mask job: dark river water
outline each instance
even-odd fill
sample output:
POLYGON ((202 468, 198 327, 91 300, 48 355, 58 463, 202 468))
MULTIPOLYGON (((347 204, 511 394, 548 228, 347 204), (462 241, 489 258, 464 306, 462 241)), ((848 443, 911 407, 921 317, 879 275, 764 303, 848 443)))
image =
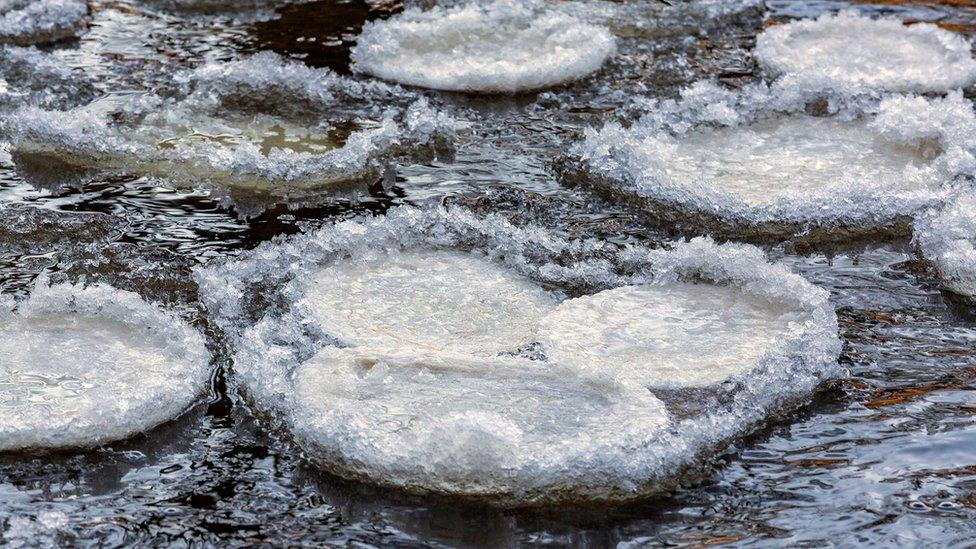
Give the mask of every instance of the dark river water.
MULTIPOLYGON (((627 506, 509 511, 399 494, 327 476, 307 465, 295 448, 264 432, 223 382, 229 364, 219 334, 209 331, 217 357, 212 394, 188 415, 136 438, 91 452, 0 456, 0 544, 101 546, 298 545, 468 546, 571 545, 599 547, 751 545, 792 546, 976 546, 976 315, 972 304, 942 292, 905 238, 799 251, 788 243, 767 245, 770 255, 832 293, 840 321, 848 379, 834 383, 804 407, 736 443, 714 459, 706 479, 660 498, 627 506)), ((280 204, 258 213, 223 205, 205 191, 171 190, 149 179, 119 176, 78 185, 38 185, 25 182, 6 153, 0 153, 0 291, 22 295, 41 272, 72 280, 105 281, 175 307, 204 330, 209 325, 198 304, 191 269, 210 260, 238 255, 265 241, 332 219, 382 211, 396 205, 453 201, 580 236, 655 243, 677 236, 616 206, 559 185, 548 165, 586 126, 597 126, 634 96, 667 97, 691 82, 712 76, 734 87, 759 77, 750 53, 756 35, 769 21, 811 16, 844 8, 934 22, 967 35, 976 29, 976 9, 965 2, 769 1, 766 14, 756 6, 710 17, 692 4, 633 3, 628 16, 610 23, 620 38, 618 56, 598 74, 566 88, 525 96, 481 97, 423 92, 472 123, 459 134, 455 159, 398 167, 393 187, 378 185, 361 194, 294 210, 280 204)), ((402 4, 328 0, 281 7, 278 18, 253 17, 245 10, 235 19, 169 12, 151 2, 97 0, 91 29, 78 40, 55 45, 65 60, 94 79, 97 94, 150 91, 172 71, 267 48, 348 75, 349 47, 365 21, 397 13, 402 4)))

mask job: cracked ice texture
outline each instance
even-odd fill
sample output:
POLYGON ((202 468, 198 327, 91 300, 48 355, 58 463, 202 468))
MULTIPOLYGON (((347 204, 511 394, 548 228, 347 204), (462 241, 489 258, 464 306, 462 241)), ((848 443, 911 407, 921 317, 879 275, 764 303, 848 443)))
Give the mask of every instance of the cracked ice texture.
POLYGON ((87 26, 88 8, 84 0, 2 0, 0 4, 0 44, 11 44, 20 45, 48 43, 77 36, 87 26))
MULTIPOLYGON (((618 247, 596 240, 568 240, 538 227, 515 227, 499 216, 480 217, 462 208, 417 209, 402 207, 380 217, 339 222, 312 233, 259 247, 246 258, 198 270, 202 301, 228 333, 234 349, 235 386, 262 415, 290 433, 316 463, 336 474, 409 490, 487 499, 507 505, 586 500, 624 500, 660 491, 706 454, 761 422, 771 412, 807 397, 825 378, 838 374, 836 319, 825 292, 779 266, 769 264, 760 250, 746 245, 717 245, 706 239, 674 244, 673 250, 652 250, 635 246, 618 247), (631 292, 669 292, 690 282, 734 300, 728 316, 748 309, 755 318, 774 311, 752 329, 770 329, 773 336, 750 339, 757 348, 742 363, 698 381, 716 396, 700 396, 704 412, 688 417, 673 416, 634 373, 640 368, 606 368, 606 363, 545 354, 565 342, 559 337, 536 337, 533 319, 553 308, 548 299, 532 300, 522 310, 508 298, 529 291, 528 280, 563 300, 569 288, 590 296, 562 301, 561 308, 631 292), (389 299, 377 313, 367 307, 356 319, 343 314, 323 320, 308 299, 331 281, 339 308, 352 310, 370 286, 389 299), (398 345, 390 335, 429 330, 422 318, 464 318, 455 307, 472 299, 471 319, 452 329, 439 345, 398 345), (404 317, 388 323, 383 310, 405 309, 404 317), (403 266, 426 265, 412 282, 403 266), (444 295, 428 298, 437 283, 442 282, 444 295), (505 314, 512 324, 494 331, 505 314), (542 346, 522 344, 540 338, 542 346), (480 273, 473 265, 488 262, 480 273)), ((647 302, 626 302, 608 327, 610 338, 621 328, 616 319, 636 318, 652 327, 669 319, 641 314, 647 302)), ((731 331, 748 329, 709 304, 717 325, 724 319, 731 331)), ((656 371, 659 380, 669 377, 668 368, 656 371)), ((690 330, 689 338, 710 336, 690 330)))
POLYGON ((41 280, 26 301, 0 300, 0 443, 0 451, 92 447, 138 434, 180 415, 201 395, 210 380, 209 355, 202 336, 179 318, 143 301, 136 294, 97 284, 86 288, 65 284, 49 286, 41 280))
POLYGON ((501 93, 527 91, 556 86, 582 78, 598 70, 615 51, 615 40, 609 31, 601 27, 587 24, 571 16, 540 8, 538 4, 516 0, 501 0, 485 4, 472 3, 449 8, 434 8, 428 11, 410 9, 389 20, 367 23, 352 52, 353 69, 381 78, 405 84, 449 91, 501 93))
POLYGON ((941 92, 969 86, 976 80, 976 60, 972 59, 970 42, 961 36, 925 22, 907 26, 897 19, 873 19, 852 13, 843 12, 835 15, 824 15, 815 20, 801 20, 768 28, 758 36, 755 55, 760 64, 774 76, 789 74, 838 86, 853 85, 898 92, 941 92))
POLYGON ((976 172, 974 159, 976 120, 971 104, 957 92, 944 98, 844 96, 831 97, 827 107, 830 116, 811 116, 803 113, 806 103, 817 94, 793 81, 767 87, 761 84, 733 93, 709 84, 698 84, 686 90, 681 100, 654 104, 657 108, 627 129, 614 121, 598 131, 588 130, 583 141, 572 148, 570 156, 579 160, 579 172, 567 171, 567 182, 582 182, 652 212, 673 216, 672 220, 740 234, 785 236, 813 231, 821 235, 898 230, 918 209, 936 204, 957 181, 976 172))
POLYGON ((950 198, 942 208, 938 208, 919 219, 915 227, 914 241, 924 257, 934 265, 944 287, 952 291, 976 299, 976 192, 970 191, 950 198))

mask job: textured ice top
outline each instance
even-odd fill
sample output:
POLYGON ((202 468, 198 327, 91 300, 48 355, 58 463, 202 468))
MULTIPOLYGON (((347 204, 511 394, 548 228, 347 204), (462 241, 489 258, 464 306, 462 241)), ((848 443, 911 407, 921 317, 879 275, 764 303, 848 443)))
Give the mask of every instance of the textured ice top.
POLYGON ((444 90, 474 92, 519 92, 555 86, 579 79, 598 70, 615 49, 615 40, 607 29, 588 24, 568 15, 540 9, 538 4, 516 0, 499 0, 485 4, 469 3, 449 8, 437 7, 427 11, 410 9, 390 19, 366 24, 352 52, 353 69, 385 79, 405 84, 444 90))
POLYGON ((653 112, 627 129, 612 122, 599 131, 588 131, 583 142, 575 146, 571 153, 581 160, 583 181, 622 197, 637 198, 649 209, 676 207, 689 216, 705 216, 708 223, 768 233, 803 231, 808 228, 882 229, 925 206, 935 203, 958 178, 974 173, 973 153, 976 118, 971 104, 956 92, 945 98, 891 97, 878 101, 863 98, 833 105, 833 115, 815 117, 803 113, 804 92, 782 87, 769 89, 759 85, 735 94, 703 86, 692 88, 683 100, 653 112))
POLYGON ((377 178, 387 161, 394 155, 434 149, 448 143, 453 131, 453 120, 434 110, 422 99, 402 111, 390 110, 379 120, 345 136, 336 134, 330 126, 308 127, 269 115, 214 112, 208 101, 169 99, 152 96, 113 96, 64 112, 26 106, 0 121, 0 131, 10 142, 14 153, 51 157, 75 166, 153 177, 180 185, 206 185, 219 190, 251 190, 281 198, 327 190, 377 178))
POLYGON ((186 410, 203 392, 209 381, 209 355, 202 336, 180 319, 143 301, 135 294, 100 285, 85 288, 68 285, 48 286, 40 282, 27 300, 20 303, 0 299, 0 451, 46 448, 92 447, 131 436, 172 419, 186 410))
POLYGON ((88 14, 88 9, 85 0, 2 0, 0 4, 0 43, 23 45, 30 44, 42 44, 77 36, 85 27, 88 14))
POLYGON ((768 28, 758 36, 754 57, 773 75, 791 74, 841 85, 851 84, 898 92, 941 92, 969 86, 976 80, 976 60, 972 59, 970 42, 961 36, 927 23, 921 23, 907 26, 897 19, 874 19, 847 12, 834 15, 825 15, 815 20, 801 20, 768 28))
POLYGON ((951 291, 971 297, 976 298, 976 193, 970 191, 949 199, 946 205, 920 218, 915 227, 914 241, 921 251, 924 257, 935 266, 944 286, 951 291))
POLYGON ((614 246, 595 240, 567 240, 537 227, 517 228, 497 216, 481 217, 461 208, 418 209, 403 207, 382 216, 335 223, 309 234, 257 248, 249 257, 199 270, 200 297, 234 345, 234 385, 270 423, 287 430, 315 463, 336 474, 409 490, 484 498, 510 505, 563 501, 630 499, 658 491, 700 456, 762 421, 767 413, 807 396, 825 377, 837 374, 836 319, 824 291, 766 260, 757 248, 698 239, 663 250, 614 246), (648 387, 667 392, 693 386, 712 391, 699 398, 704 412, 688 417, 675 416, 648 387), (638 359, 639 353, 653 351, 660 361, 638 359), (584 297, 566 299, 569 289, 584 292, 584 297), (282 304, 254 310, 257 302, 282 304), (722 393, 724 405, 710 400, 722 393))
POLYGON ((92 83, 81 71, 74 70, 68 66, 54 53, 45 52, 32 47, 5 46, 0 47, 0 108, 5 110, 28 103, 47 107, 65 108, 90 101, 95 93, 92 83))

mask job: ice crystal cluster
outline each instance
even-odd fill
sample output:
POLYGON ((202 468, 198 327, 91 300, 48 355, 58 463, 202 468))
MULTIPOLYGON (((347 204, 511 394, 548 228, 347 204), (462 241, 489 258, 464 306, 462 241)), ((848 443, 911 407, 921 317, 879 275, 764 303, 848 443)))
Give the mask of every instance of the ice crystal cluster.
POLYGON ((315 232, 259 247, 249 257, 199 270, 201 298, 234 345, 235 386, 263 417, 289 434, 316 463, 336 474, 418 492, 458 495, 514 505, 587 500, 625 500, 665 489, 700 458, 782 408, 808 396, 827 377, 837 374, 836 318, 824 291, 768 261, 758 249, 744 245, 717 245, 703 238, 673 244, 673 249, 619 248, 597 240, 568 240, 537 227, 515 227, 499 216, 480 217, 463 208, 422 209, 401 207, 377 218, 362 218, 331 224, 315 232), (702 411, 692 414, 668 408, 667 398, 690 388, 700 392, 702 411))
POLYGON ((487 3, 471 3, 445 8, 438 7, 425 11, 411 8, 389 20, 369 23, 365 26, 352 53, 354 69, 384 79, 410 85, 443 90, 470 92, 518 92, 550 87, 577 80, 598 70, 607 58, 615 52, 615 40, 607 29, 586 23, 569 15, 545 8, 539 3, 520 0, 498 0, 487 3))
POLYGON ((388 163, 396 156, 427 155, 450 149, 455 122, 431 107, 423 97, 403 109, 389 108, 371 122, 352 119, 347 115, 321 118, 315 126, 291 117, 304 105, 313 105, 323 113, 339 94, 368 94, 381 88, 349 83, 327 71, 316 71, 271 54, 262 54, 258 60, 205 66, 179 78, 188 92, 171 97, 151 94, 105 96, 91 103, 62 112, 29 105, 0 121, 0 130, 16 154, 53 160, 76 167, 154 177, 178 185, 206 185, 223 192, 254 192, 281 198, 300 199, 307 194, 352 187, 379 179, 388 163))
POLYGON ((843 12, 835 15, 827 14, 815 20, 800 20, 768 28, 758 36, 755 55, 760 64, 774 76, 789 74, 811 81, 817 80, 835 86, 851 85, 900 92, 943 92, 968 86, 976 82, 976 59, 972 58, 970 41, 957 34, 941 29, 934 24, 920 23, 907 26, 897 19, 874 19, 853 13, 843 12))
POLYGON ((914 241, 924 257, 933 264, 944 286, 951 291, 976 299, 976 192, 969 191, 951 199, 943 206, 920 218, 915 227, 914 241))
POLYGON ((85 0, 0 0, 0 44, 8 44, 23 45, 48 43, 77 36, 87 23, 88 9, 85 0))
POLYGON ((971 104, 958 91, 941 98, 891 96, 887 97, 833 95, 817 117, 807 113, 808 102, 817 95, 814 90, 789 80, 771 85, 755 84, 735 93, 704 82, 691 87, 678 100, 656 103, 651 111, 628 128, 613 122, 598 131, 588 130, 583 141, 571 149, 572 160, 562 167, 565 181, 584 184, 616 198, 635 203, 650 214, 668 220, 731 233, 782 236, 801 234, 831 235, 908 229, 905 222, 921 208, 937 203, 949 189, 974 172, 976 118, 971 104))
POLYGON ((201 335, 177 317, 143 301, 135 294, 104 286, 49 285, 40 280, 28 299, 18 302, 0 296, 0 451, 92 447, 140 433, 180 415, 197 399, 209 384, 209 355, 201 335))
POLYGON ((0 109, 6 110, 27 104, 42 106, 49 108, 67 108, 91 101, 95 96, 95 90, 91 82, 82 72, 68 67, 55 53, 45 52, 33 47, 6 46, 0 47, 0 109))

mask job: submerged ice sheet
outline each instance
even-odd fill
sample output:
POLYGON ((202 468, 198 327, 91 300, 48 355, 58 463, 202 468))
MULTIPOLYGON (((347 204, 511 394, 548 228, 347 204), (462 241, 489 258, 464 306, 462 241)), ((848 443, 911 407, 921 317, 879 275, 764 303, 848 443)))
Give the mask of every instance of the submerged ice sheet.
POLYGON ((19 45, 48 43, 77 36, 85 27, 89 8, 84 0, 1 0, 0 5, 0 44, 14 44, 19 45))
POLYGON ((360 218, 255 250, 249 258, 200 270, 201 298, 234 344, 235 386, 265 419, 288 431, 314 462, 335 474, 410 490, 482 498, 508 505, 591 500, 625 500, 661 491, 703 456, 762 421, 769 414, 808 396, 825 377, 837 374, 836 320, 825 293, 782 267, 769 265, 760 251, 745 245, 717 245, 703 238, 665 250, 613 246, 596 240, 567 240, 537 227, 516 228, 499 216, 479 217, 464 209, 418 209, 402 207, 377 218, 360 218), (705 388, 696 398, 703 411, 692 415, 672 413, 648 387, 670 394, 690 386, 705 388), (716 351, 705 368, 671 356, 668 350, 678 346, 716 351), (638 360, 637 355, 654 347, 654 334, 665 340, 654 351, 669 357, 671 369, 638 360), (596 302, 611 304, 608 316, 592 315, 584 327, 576 325, 577 312, 596 302), (577 291, 588 295, 554 303, 577 291))
POLYGON ((974 172, 972 130, 976 125, 972 106, 958 93, 943 99, 903 98, 838 102, 830 116, 813 116, 802 113, 807 100, 801 91, 780 86, 769 89, 759 85, 736 94, 702 85, 688 90, 683 100, 651 113, 628 129, 612 122, 598 132, 590 131, 571 153, 580 160, 582 173, 566 170, 566 181, 583 183, 615 197, 635 203, 672 222, 706 225, 715 230, 783 236, 811 231, 818 234, 904 230, 902 221, 920 208, 935 203, 956 180, 974 172))
POLYGON ((800 20, 768 28, 758 36, 755 55, 760 64, 775 75, 790 74, 840 87, 852 85, 901 92, 942 92, 971 85, 976 79, 976 61, 971 54, 971 45, 967 39, 928 23, 920 23, 908 26, 895 19, 873 19, 852 13, 844 12, 834 15, 825 15, 815 20, 800 20))
POLYGON ((546 355, 556 363, 609 372, 649 387, 688 387, 713 385, 724 381, 734 375, 747 374, 775 342, 789 336, 790 324, 796 317, 796 311, 729 287, 704 284, 674 283, 665 285, 626 286, 563 302, 552 314, 543 318, 539 332, 546 355))
POLYGON ((326 267, 316 274, 307 294, 300 303, 328 334, 347 344, 380 348, 410 348, 423 351, 451 351, 490 356, 532 342, 539 318, 555 305, 553 297, 526 278, 514 275, 491 262, 471 255, 442 252, 417 252, 400 254, 358 257, 326 267))
POLYGON ((209 382, 209 355, 202 336, 181 320, 146 303, 135 294, 100 285, 88 287, 38 284, 28 299, 22 302, 0 301, 0 441, 0 452, 44 448, 93 447, 139 433, 179 416, 199 397, 209 382))
POLYGON ((914 241, 925 258, 933 264, 944 286, 951 291, 976 299, 976 193, 970 191, 949 199, 946 205, 920 218, 915 227, 914 241))
POLYGON ((614 37, 606 29, 589 24, 565 14, 543 10, 536 4, 514 0, 498 0, 486 4, 471 3, 449 8, 436 8, 426 11, 410 9, 389 20, 370 23, 365 26, 351 54, 355 70, 400 83, 443 90, 473 92, 519 92, 555 86, 579 79, 598 70, 615 49, 614 37))

